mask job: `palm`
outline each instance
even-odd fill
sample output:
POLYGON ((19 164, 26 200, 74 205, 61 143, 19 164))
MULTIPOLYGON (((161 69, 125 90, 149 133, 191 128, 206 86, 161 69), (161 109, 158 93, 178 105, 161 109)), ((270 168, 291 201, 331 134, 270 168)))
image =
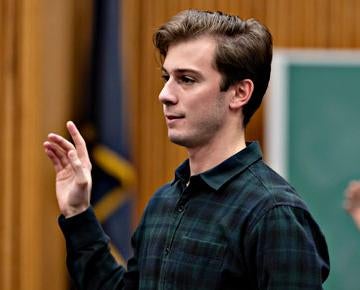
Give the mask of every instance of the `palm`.
POLYGON ((83 183, 78 179, 71 165, 68 165, 62 170, 57 173, 56 180, 56 191, 57 197, 59 204, 60 209, 63 213, 67 206, 76 207, 80 206, 82 204, 89 204, 89 193, 91 189, 91 176, 90 171, 84 168, 84 175, 86 176, 87 182, 83 183))

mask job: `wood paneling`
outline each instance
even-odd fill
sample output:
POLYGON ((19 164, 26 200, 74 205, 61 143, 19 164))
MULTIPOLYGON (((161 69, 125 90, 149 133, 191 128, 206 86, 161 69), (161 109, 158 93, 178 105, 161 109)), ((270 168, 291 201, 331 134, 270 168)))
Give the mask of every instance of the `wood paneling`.
POLYGON ((0 6, 1 35, 0 42, 0 94, 1 98, 0 111, 0 124, 1 134, 3 137, 0 143, 0 190, 3 194, 0 195, 0 215, 1 213, 0 222, 0 282, 1 288, 10 289, 18 285, 16 280, 18 264, 12 260, 18 261, 18 256, 17 252, 18 242, 16 238, 16 229, 10 225, 14 222, 18 224, 17 216, 14 214, 16 211, 16 196, 14 196, 16 182, 15 179, 14 140, 12 132, 14 131, 14 112, 15 102, 13 98, 15 87, 16 62, 15 57, 16 22, 17 23, 15 2, 2 2, 0 6))
POLYGON ((2 36, 0 40, 0 127, 2 139, 0 145, 0 289, 38 290, 47 289, 67 289, 64 243, 57 225, 58 211, 55 198, 53 170, 43 154, 42 143, 50 130, 64 132, 64 122, 69 119, 72 111, 73 69, 73 47, 75 43, 73 36, 74 26, 72 22, 74 11, 73 1, 69 0, 54 1, 30 0, 1 0, 0 5, 0 27, 2 36))

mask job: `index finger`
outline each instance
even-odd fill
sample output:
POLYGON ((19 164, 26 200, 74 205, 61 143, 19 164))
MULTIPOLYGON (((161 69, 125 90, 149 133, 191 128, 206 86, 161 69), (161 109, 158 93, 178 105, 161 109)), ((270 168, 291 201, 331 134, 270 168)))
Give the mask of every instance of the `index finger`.
POLYGON ((88 158, 88 154, 85 141, 83 138, 75 125, 72 121, 68 121, 66 125, 67 125, 67 128, 71 136, 75 146, 77 152, 80 159, 83 158, 89 159, 88 158))

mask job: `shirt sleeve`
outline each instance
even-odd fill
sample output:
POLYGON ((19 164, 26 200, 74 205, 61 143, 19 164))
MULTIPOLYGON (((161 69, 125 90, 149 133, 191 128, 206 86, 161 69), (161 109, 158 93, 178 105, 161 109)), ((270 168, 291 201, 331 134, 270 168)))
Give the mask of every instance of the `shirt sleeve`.
POLYGON ((255 273, 258 289, 269 290, 318 290, 323 289, 322 285, 329 273, 329 259, 327 247, 324 237, 319 227, 308 212, 304 209, 290 206, 276 206, 265 213, 253 227, 247 239, 248 251, 248 260, 253 270, 250 272, 255 273))
POLYGON ((124 289, 136 289, 138 275, 136 273, 136 259, 131 259, 132 269, 132 273, 127 273, 124 267, 120 266, 111 255, 108 244, 110 239, 104 232, 101 226, 95 216, 93 209, 91 207, 83 213, 67 219, 64 216, 60 216, 58 222, 66 240, 67 256, 67 265, 70 275, 74 282, 76 289, 80 290, 101 289, 105 290, 124 289))

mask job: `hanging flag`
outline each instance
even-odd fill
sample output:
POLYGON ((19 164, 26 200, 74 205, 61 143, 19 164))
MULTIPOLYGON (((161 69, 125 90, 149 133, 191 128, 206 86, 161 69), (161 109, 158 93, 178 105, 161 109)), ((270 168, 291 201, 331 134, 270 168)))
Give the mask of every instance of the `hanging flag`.
POLYGON ((111 238, 111 250, 117 260, 124 265, 131 254, 130 240, 131 230, 132 205, 133 201, 131 192, 135 179, 134 169, 130 161, 129 138, 127 130, 128 119, 122 80, 119 35, 119 19, 120 9, 119 0, 94 0, 93 40, 90 83, 90 90, 86 104, 86 116, 81 129, 87 142, 93 167, 92 173, 93 179, 93 187, 91 201, 97 216, 102 224, 105 231, 111 238))

